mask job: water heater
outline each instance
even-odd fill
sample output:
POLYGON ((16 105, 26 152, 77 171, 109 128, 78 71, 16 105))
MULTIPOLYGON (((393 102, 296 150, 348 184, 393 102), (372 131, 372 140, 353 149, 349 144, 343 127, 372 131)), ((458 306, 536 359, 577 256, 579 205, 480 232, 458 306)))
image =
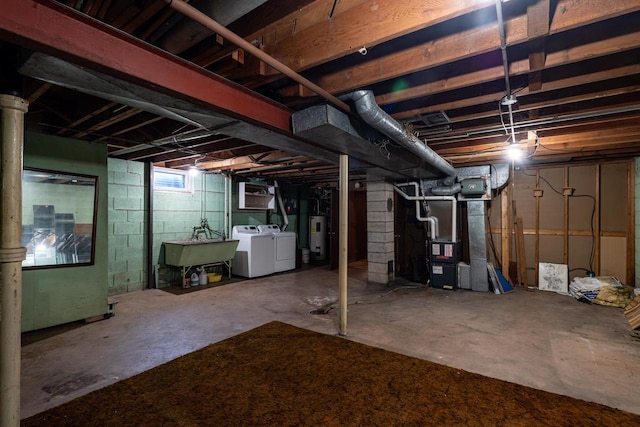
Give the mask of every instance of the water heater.
POLYGON ((309 237, 310 255, 313 260, 322 260, 326 259, 326 247, 327 243, 326 241, 327 233, 326 216, 310 216, 310 230, 309 237))

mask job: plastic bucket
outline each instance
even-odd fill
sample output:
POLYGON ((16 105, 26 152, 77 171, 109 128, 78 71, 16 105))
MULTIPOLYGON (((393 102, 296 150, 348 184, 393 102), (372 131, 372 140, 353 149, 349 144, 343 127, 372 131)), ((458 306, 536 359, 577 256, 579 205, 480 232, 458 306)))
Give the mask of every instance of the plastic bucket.
POLYGON ((310 250, 307 248, 303 248, 302 251, 302 261, 304 264, 308 264, 310 259, 310 250))
POLYGON ((208 282, 211 283, 218 282, 221 280, 222 276, 221 274, 217 273, 209 273, 207 274, 208 278, 208 282))

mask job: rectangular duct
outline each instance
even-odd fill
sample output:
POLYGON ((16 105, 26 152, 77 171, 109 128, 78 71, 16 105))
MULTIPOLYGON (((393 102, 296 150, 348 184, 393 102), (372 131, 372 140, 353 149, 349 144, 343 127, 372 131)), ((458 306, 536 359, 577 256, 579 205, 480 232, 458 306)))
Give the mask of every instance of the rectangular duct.
POLYGON ((489 291, 488 275, 487 270, 487 254, 486 239, 485 216, 485 201, 467 201, 468 239, 469 245, 470 267, 471 289, 475 291, 489 291))
POLYGON ((382 175, 393 180, 433 178, 440 176, 432 171, 425 163, 409 152, 391 142, 385 144, 381 142, 384 138, 346 114, 329 105, 319 105, 292 114, 292 125, 294 134, 322 145, 332 150, 349 155, 351 159, 355 159, 385 171, 382 175))

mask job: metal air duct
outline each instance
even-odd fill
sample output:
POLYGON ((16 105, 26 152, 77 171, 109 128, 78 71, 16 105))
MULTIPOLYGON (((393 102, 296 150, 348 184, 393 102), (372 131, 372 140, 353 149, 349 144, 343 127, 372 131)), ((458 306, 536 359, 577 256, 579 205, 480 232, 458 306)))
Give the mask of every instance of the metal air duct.
POLYGON ((354 101, 356 109, 358 113, 366 123, 395 141, 446 176, 453 177, 457 174, 454 167, 431 149, 422 141, 414 135, 409 132, 397 121, 390 116, 377 105, 373 92, 369 90, 358 90, 340 97, 341 99, 354 101))

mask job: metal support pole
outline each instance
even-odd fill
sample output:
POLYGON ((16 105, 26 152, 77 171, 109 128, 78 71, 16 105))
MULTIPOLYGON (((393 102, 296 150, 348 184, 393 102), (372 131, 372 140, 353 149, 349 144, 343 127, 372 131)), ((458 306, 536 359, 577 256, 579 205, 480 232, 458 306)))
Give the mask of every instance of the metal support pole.
POLYGON ((22 277, 22 262, 25 258, 27 248, 21 247, 22 219, 22 179, 24 128, 24 115, 28 107, 28 102, 18 97, 4 94, 0 96, 0 107, 2 111, 1 167, 0 204, 1 227, 0 232, 0 387, 0 427, 18 426, 20 422, 20 380, 22 277))
POLYGON ((347 336, 347 291, 348 247, 348 194, 349 190, 348 185, 348 155, 340 154, 339 184, 339 283, 339 335, 347 336))

